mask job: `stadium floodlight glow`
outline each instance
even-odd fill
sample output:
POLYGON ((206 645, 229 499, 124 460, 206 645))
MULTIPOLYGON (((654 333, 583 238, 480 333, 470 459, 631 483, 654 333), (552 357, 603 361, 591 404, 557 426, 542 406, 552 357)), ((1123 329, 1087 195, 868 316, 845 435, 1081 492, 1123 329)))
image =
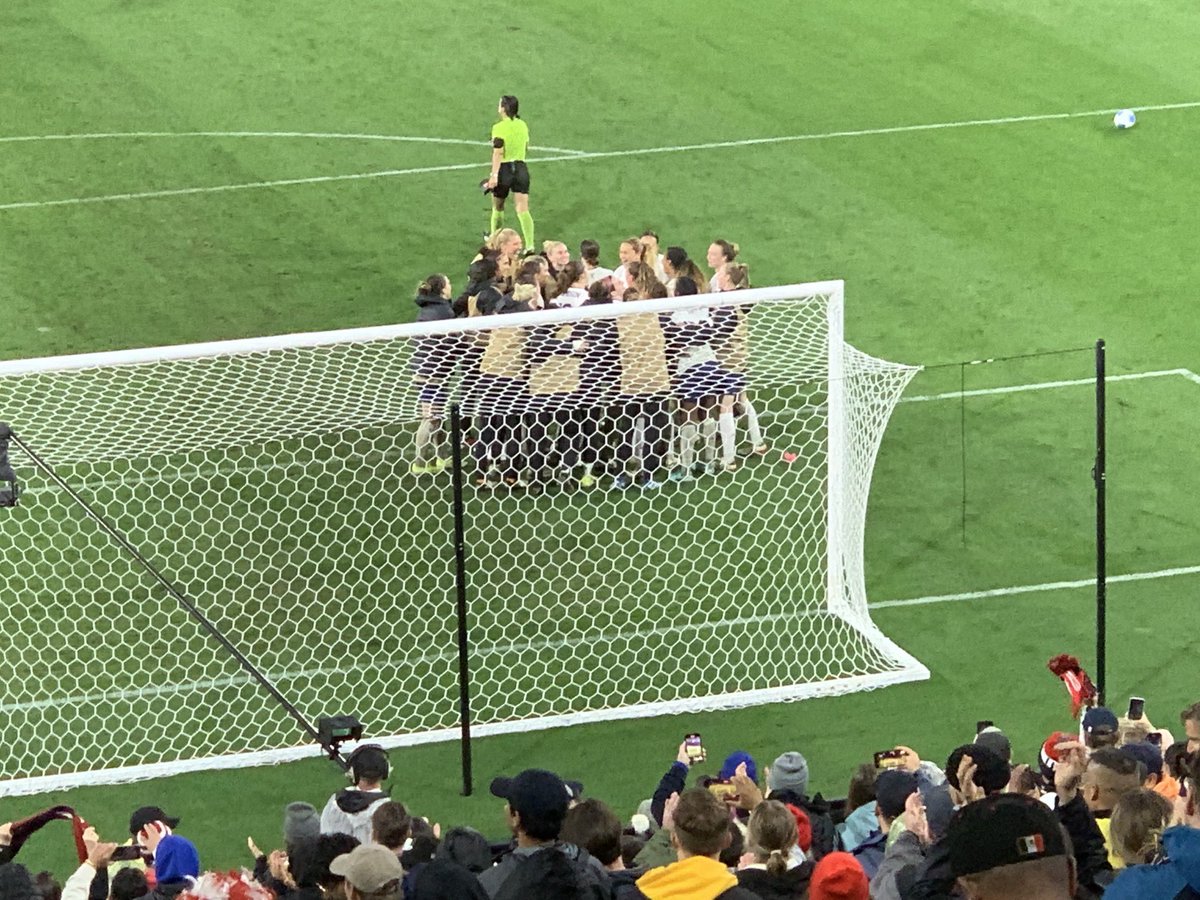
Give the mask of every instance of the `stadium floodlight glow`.
MULTIPOLYGON (((473 732, 478 736, 590 722, 830 696, 929 677, 925 667, 881 633, 869 617, 862 565, 870 477, 888 418, 916 369, 867 356, 843 339, 843 283, 834 281, 671 299, 217 343, 0 363, 0 388, 9 421, 136 546, 303 712, 353 707, 384 747, 458 738, 454 520, 447 474, 411 474, 415 436, 432 406, 456 401, 469 421, 463 514, 473 732), (689 420, 674 395, 694 388, 698 373, 721 378, 701 388, 718 395, 744 387, 770 449, 722 466, 721 424, 702 410, 689 420), (454 362, 432 387, 413 356, 448 341, 454 362), (591 488, 580 477, 590 455, 598 460, 591 488), (693 472, 681 472, 684 449, 694 455, 693 472), (647 387, 645 360, 658 359, 647 387)), ((5 525, 11 571, 0 583, 0 625, 15 658, 37 660, 6 682, 0 712, 22 741, 0 760, 0 795, 311 757, 312 743, 247 674, 88 522, 36 469, 26 480, 20 515, 5 525)))

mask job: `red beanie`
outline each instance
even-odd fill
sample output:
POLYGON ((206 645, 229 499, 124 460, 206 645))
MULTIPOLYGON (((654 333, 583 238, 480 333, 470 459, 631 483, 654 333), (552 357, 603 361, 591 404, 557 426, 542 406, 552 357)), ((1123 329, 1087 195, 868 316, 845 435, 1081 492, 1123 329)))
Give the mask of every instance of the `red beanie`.
POLYGON ((843 852, 835 852, 827 855, 818 862, 813 872, 810 884, 809 894, 810 900, 869 900, 869 884, 865 871, 853 855, 843 852))
POLYGON ((811 822, 804 810, 797 806, 792 804, 786 804, 786 807, 795 819, 797 826, 798 838, 797 843, 802 852, 806 853, 810 850, 812 843, 812 831, 811 822))

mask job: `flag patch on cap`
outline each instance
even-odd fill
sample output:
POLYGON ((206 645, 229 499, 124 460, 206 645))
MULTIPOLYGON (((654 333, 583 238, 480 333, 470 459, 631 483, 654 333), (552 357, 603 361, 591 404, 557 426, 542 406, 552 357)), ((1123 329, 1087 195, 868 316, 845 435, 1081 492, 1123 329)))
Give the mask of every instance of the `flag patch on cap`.
POLYGON ((1045 843, 1042 835, 1038 834, 1017 838, 1017 850, 1019 855, 1024 856, 1032 856, 1040 854, 1045 851, 1045 843))

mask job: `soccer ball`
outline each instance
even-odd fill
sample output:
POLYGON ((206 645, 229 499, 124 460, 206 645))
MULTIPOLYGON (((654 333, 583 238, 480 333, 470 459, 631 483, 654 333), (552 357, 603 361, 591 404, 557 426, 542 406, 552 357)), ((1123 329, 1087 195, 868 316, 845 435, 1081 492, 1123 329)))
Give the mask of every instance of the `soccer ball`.
POLYGON ((1136 123, 1136 117, 1134 111, 1130 109, 1123 109, 1116 112, 1113 119, 1114 126, 1119 129, 1125 129, 1132 128, 1136 123))

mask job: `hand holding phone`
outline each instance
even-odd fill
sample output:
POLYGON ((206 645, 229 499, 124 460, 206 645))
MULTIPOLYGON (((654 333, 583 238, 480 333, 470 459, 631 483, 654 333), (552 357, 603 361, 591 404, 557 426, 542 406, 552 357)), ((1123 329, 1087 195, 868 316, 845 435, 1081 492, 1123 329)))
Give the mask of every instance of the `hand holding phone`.
POLYGON ((1140 697, 1131 697, 1129 703, 1127 714, 1128 719, 1132 721, 1138 721, 1142 719, 1144 714, 1144 709, 1145 699, 1140 697))
POLYGON ((692 765, 706 761, 706 753, 699 733, 691 733, 685 736, 683 748, 688 761, 687 765, 692 765))

